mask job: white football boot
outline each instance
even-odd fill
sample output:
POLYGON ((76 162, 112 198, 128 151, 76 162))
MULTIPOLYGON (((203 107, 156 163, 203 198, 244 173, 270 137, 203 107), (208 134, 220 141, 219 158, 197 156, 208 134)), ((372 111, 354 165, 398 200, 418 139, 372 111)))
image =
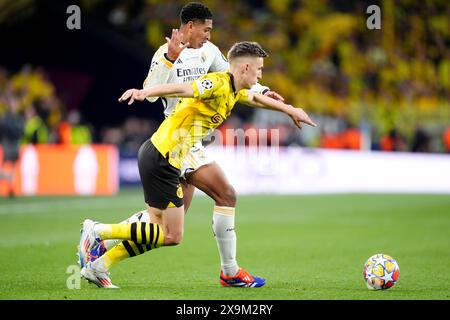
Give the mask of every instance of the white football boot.
POLYGON ((113 285, 111 280, 109 276, 109 272, 105 271, 101 271, 96 269, 92 266, 90 262, 85 266, 85 267, 81 269, 80 273, 82 277, 91 283, 93 283, 99 287, 100 288, 120 288, 117 286, 113 285))
POLYGON ((100 241, 97 236, 95 232, 94 227, 99 222, 95 222, 89 219, 83 221, 83 226, 81 230, 80 242, 78 247, 79 263, 82 268, 90 261, 90 253, 93 247, 100 241))

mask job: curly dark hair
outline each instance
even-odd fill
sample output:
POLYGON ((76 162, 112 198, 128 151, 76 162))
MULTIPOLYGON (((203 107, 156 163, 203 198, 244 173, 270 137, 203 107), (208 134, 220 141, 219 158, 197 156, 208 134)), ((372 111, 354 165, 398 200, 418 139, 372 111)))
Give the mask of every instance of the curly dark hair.
POLYGON ((201 3, 195 2, 191 2, 187 4, 181 9, 180 16, 181 25, 182 24, 186 24, 190 21, 196 22, 200 22, 204 23, 206 19, 212 19, 212 14, 207 6, 201 3))

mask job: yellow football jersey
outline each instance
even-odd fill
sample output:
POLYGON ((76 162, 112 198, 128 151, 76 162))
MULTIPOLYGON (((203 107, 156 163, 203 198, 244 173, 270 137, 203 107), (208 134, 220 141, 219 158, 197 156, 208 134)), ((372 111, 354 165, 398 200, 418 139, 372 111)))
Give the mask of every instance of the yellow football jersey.
POLYGON ((151 140, 158 151, 165 157, 166 157, 171 165, 179 169, 181 168, 183 161, 189 150, 195 143, 200 141, 209 134, 223 122, 230 114, 236 102, 248 102, 249 98, 249 92, 245 88, 235 93, 232 75, 226 72, 218 72, 204 75, 192 83, 194 94, 194 98, 181 98, 177 104, 174 110, 162 123, 156 132, 152 135, 151 140))

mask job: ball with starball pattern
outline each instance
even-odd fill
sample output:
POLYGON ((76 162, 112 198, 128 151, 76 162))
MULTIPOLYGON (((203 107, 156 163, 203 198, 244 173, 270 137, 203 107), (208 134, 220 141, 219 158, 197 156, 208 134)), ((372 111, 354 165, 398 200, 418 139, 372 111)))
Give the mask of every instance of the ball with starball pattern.
POLYGON ((388 289, 392 287, 397 283, 399 279, 400 271, 397 261, 390 256, 385 254, 376 254, 368 258, 363 268, 363 273, 364 279, 368 289, 375 290, 381 290, 388 289))

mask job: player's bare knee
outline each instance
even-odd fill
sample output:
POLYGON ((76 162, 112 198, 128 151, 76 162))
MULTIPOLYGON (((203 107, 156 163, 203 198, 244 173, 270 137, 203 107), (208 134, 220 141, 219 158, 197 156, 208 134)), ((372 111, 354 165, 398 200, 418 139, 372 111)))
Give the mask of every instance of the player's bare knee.
POLYGON ((226 187, 221 190, 221 194, 219 195, 219 199, 216 200, 216 205, 220 206, 235 207, 237 199, 237 195, 235 190, 233 186, 229 183, 226 187))
POLYGON ((171 233, 166 235, 165 238, 165 245, 168 246, 173 246, 177 245, 181 243, 183 239, 183 232, 174 232, 176 233, 171 233))

